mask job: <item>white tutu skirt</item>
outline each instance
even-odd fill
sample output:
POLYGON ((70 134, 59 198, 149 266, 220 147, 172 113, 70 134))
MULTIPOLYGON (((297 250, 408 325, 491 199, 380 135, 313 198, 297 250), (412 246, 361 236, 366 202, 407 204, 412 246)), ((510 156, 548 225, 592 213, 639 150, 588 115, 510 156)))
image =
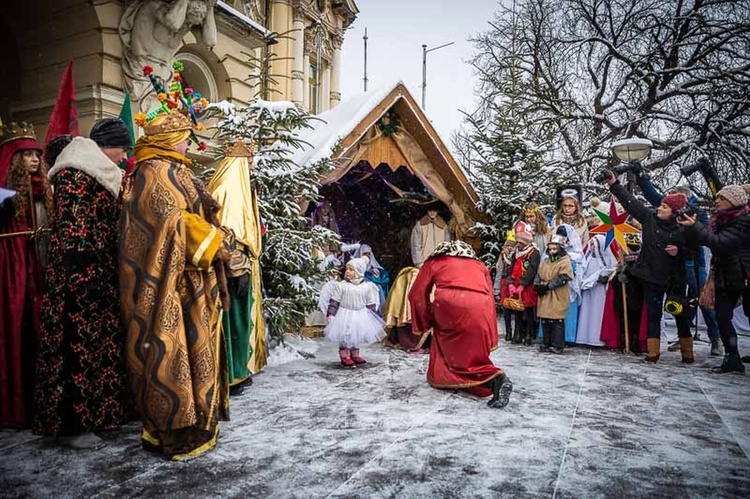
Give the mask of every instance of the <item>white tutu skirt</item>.
POLYGON ((374 312, 367 308, 355 310, 340 307, 332 322, 327 325, 324 331, 325 337, 329 340, 342 346, 348 348, 358 348, 362 345, 370 344, 378 341, 385 337, 385 322, 374 312))

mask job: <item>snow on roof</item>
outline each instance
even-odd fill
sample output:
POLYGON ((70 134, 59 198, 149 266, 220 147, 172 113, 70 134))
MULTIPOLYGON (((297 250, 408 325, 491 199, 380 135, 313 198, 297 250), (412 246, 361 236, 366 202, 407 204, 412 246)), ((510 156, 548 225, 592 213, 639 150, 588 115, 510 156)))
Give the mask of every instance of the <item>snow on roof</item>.
POLYGON ((221 0, 216 1, 216 7, 226 12, 232 16, 236 18, 245 24, 249 27, 259 32, 263 36, 268 36, 271 32, 261 25, 246 15, 240 12, 234 8, 221 0))
POLYGON ((399 81, 359 95, 341 103, 333 109, 316 116, 319 120, 313 120, 311 124, 313 128, 298 132, 298 137, 312 146, 296 151, 291 159, 298 165, 308 165, 330 157, 336 144, 350 134, 367 116, 374 109, 402 82, 399 81))

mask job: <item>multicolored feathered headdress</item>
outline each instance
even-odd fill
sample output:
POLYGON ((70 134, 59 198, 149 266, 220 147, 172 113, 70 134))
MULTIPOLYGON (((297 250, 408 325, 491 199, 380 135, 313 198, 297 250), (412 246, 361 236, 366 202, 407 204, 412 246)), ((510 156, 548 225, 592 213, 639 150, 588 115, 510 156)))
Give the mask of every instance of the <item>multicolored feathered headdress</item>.
MULTIPOLYGON (((181 73, 185 67, 181 62, 175 61, 172 66, 174 71, 168 92, 165 87, 164 82, 155 75, 151 66, 145 66, 142 73, 149 78, 161 105, 148 113, 139 112, 134 119, 135 123, 143 128, 146 135, 186 130, 201 131, 205 129, 204 124, 199 121, 199 116, 203 114, 208 107, 209 101, 191 88, 184 88, 181 73), (167 115, 166 119, 161 115, 167 115)), ((206 146, 204 142, 199 142, 193 133, 192 138, 199 146, 199 150, 205 150, 206 146)))

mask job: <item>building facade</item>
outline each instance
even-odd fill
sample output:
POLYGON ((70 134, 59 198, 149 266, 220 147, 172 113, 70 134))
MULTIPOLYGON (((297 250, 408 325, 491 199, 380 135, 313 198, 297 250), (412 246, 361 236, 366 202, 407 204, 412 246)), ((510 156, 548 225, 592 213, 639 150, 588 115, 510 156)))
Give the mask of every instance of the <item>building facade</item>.
POLYGON ((148 108, 148 100, 138 98, 133 91, 139 89, 135 70, 140 62, 171 58, 183 62, 185 79, 212 101, 224 99, 241 106, 260 96, 273 100, 290 100, 316 114, 336 106, 341 98, 339 90, 340 52, 346 28, 356 19, 358 9, 354 1, 307 0, 5 0, 0 3, 0 117, 5 121, 26 121, 35 123, 39 137, 43 137, 65 67, 73 59, 77 108, 81 135, 86 135, 96 119, 119 115, 128 88, 132 91, 134 110, 148 108), (257 61, 263 57, 265 51, 273 52, 276 59, 269 68, 276 81, 269 89, 260 88, 257 61), (213 15, 205 14, 209 7, 213 15))

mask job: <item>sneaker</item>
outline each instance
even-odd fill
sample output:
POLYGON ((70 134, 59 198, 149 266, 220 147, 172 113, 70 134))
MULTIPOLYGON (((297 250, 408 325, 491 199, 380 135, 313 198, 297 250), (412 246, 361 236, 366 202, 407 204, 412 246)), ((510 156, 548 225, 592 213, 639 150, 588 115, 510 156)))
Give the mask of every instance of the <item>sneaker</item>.
POLYGON ((57 438, 58 444, 78 450, 98 450, 108 445, 99 437, 92 433, 85 433, 85 434, 73 436, 62 436, 57 438))

